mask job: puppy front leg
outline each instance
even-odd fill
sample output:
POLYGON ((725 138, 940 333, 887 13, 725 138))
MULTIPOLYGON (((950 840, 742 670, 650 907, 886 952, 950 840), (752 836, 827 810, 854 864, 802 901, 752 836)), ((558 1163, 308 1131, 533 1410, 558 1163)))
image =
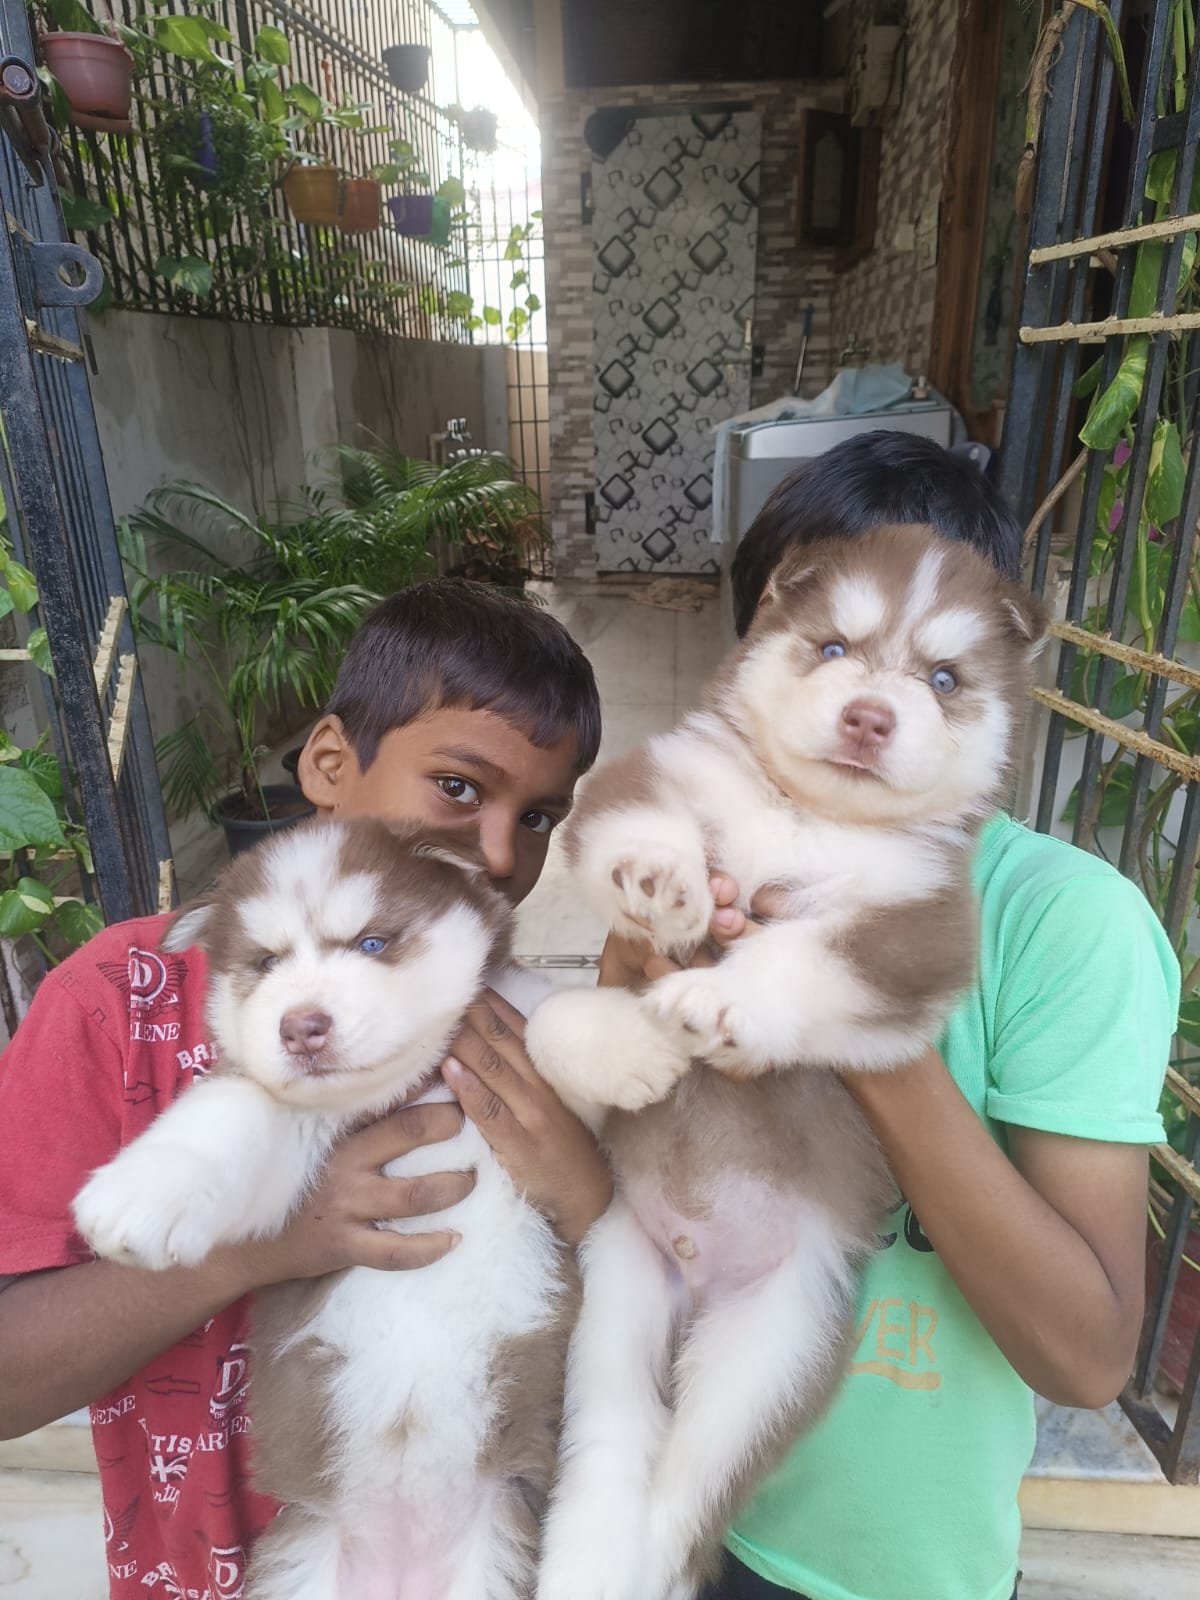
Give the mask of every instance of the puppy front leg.
POLYGON ((218 1245, 277 1233, 319 1169, 331 1142, 325 1120, 286 1110, 249 1079, 218 1076, 194 1086, 106 1166, 93 1173, 72 1207, 81 1233, 98 1256, 156 1270, 198 1264, 218 1245))
POLYGON ((623 1199, 618 1198, 590 1232, 582 1249, 583 1303, 570 1348, 560 1470, 544 1530, 537 1600, 648 1600, 643 1586, 648 1549, 647 1496, 667 1415, 660 1392, 673 1323, 672 1297, 665 1264, 623 1199))
POLYGON ((920 1029, 898 1025, 880 1013, 879 996, 831 942, 827 927, 798 920, 774 924, 741 939, 714 968, 682 971, 659 980, 648 992, 645 1000, 658 1019, 691 1045, 693 1054, 732 1076, 754 1076, 775 1068, 803 1064, 859 1068, 889 1067, 917 1057, 927 1042, 920 1029))

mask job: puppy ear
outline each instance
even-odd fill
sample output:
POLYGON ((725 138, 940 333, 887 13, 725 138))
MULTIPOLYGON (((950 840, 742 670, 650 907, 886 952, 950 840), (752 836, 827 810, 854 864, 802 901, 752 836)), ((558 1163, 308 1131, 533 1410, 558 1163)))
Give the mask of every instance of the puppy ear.
POLYGON ((486 875, 487 867, 477 840, 464 838, 460 839, 426 840, 416 844, 414 854, 421 858, 439 861, 455 868, 470 877, 486 875))
POLYGON ((173 918, 161 943, 161 948, 167 952, 178 953, 194 946, 204 946, 214 909, 214 904, 206 899, 181 908, 173 918))
POLYGON ((767 605, 787 596, 794 596, 807 587, 817 572, 818 566, 810 550, 794 549, 789 551, 771 572, 759 603, 760 606, 767 605))
POLYGON ((1035 653, 1044 644, 1048 619, 1046 609, 1040 600, 1030 592, 1017 585, 1006 585, 1000 603, 1006 626, 1029 644, 1035 653))

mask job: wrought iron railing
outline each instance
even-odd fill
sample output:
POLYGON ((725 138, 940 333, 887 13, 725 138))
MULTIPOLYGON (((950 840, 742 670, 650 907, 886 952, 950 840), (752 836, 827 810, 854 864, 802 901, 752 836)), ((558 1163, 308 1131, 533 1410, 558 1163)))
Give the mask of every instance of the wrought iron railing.
POLYGON ((1184 999, 1177 1050, 1162 1104, 1171 1139, 1153 1152, 1164 1208, 1151 1212, 1162 1239, 1135 1371, 1121 1403, 1172 1482, 1200 1479, 1200 1336, 1194 1339, 1177 1379, 1178 1409, 1154 1401, 1170 1328, 1185 1325, 1174 1310, 1181 1271, 1197 1271, 1186 1244, 1200 1201, 1200 930, 1197 925, 1197 872, 1200 847, 1200 655, 1200 590, 1196 561, 1200 492, 1200 292, 1196 273, 1200 215, 1200 73, 1191 6, 1183 0, 1155 0, 1152 7, 1113 2, 1104 11, 1113 27, 1082 5, 1065 5, 1046 30, 1033 72, 1037 169, 1024 296, 1002 459, 1002 486, 1028 522, 1033 583, 1048 595, 1061 585, 1056 680, 1035 692, 1047 719, 1035 812, 1040 829, 1071 821, 1075 843, 1113 858, 1153 902, 1182 961, 1184 999), (1120 214, 1104 215, 1103 206, 1122 170, 1128 173, 1120 214), (1081 361, 1085 349, 1101 352, 1093 366, 1081 361))
MULTIPOLYGON (((232 217, 195 190, 184 207, 168 204, 166 176, 152 156, 155 131, 187 97, 166 53, 151 52, 136 80, 131 136, 68 128, 64 153, 76 193, 116 213, 113 221, 79 231, 104 267, 113 304, 122 308, 304 326, 319 325, 427 338, 466 340, 470 293, 464 223, 457 221, 449 247, 397 233, 387 213, 375 231, 344 233, 334 226, 306 228, 295 220, 277 184, 259 215, 242 210, 232 217), (205 260, 211 269, 211 287, 197 294, 186 277, 174 281, 158 267, 163 260, 205 260)), ((426 91, 402 94, 390 83, 382 51, 392 43, 425 44, 449 77, 454 28, 429 0, 214 0, 201 10, 181 0, 160 0, 157 15, 201 15, 229 30, 241 51, 250 52, 264 23, 286 35, 291 59, 279 72, 282 86, 298 80, 331 104, 367 106, 361 131, 321 123, 310 131, 310 149, 347 173, 363 175, 390 160, 392 140, 405 139, 415 152, 411 170, 429 175, 432 190, 463 172, 460 128, 426 91)), ((143 0, 111 0, 115 19, 133 27, 147 12, 143 0)), ((101 0, 87 0, 103 16, 101 0)), ((404 179, 387 192, 402 193, 404 179)))

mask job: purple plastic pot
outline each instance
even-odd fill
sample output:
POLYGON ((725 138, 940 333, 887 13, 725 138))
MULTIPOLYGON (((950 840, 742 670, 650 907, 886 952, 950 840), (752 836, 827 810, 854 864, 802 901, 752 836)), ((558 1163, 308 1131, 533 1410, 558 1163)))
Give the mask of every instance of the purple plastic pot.
POLYGON ((427 237, 432 233, 434 216, 434 195, 399 195, 388 200, 387 205, 398 232, 408 237, 427 237))

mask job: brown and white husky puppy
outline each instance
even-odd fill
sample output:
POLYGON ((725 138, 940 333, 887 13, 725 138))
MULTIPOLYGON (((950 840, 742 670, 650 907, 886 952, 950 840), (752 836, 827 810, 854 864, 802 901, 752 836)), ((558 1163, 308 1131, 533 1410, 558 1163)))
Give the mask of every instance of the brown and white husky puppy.
MULTIPOLYGON (((539 1515, 552 1478, 561 1408, 562 1373, 574 1297, 573 1271, 547 1222, 519 1194, 469 1120, 455 1139, 413 1151, 385 1169, 393 1177, 475 1167, 478 1181, 468 1198, 442 1214, 389 1223, 401 1233, 453 1226, 462 1240, 448 1256, 417 1273, 356 1269, 259 1293, 252 1320, 257 1485, 286 1505, 251 1557, 246 1600, 526 1600, 533 1592, 539 1515)), ((98 1254, 155 1269, 199 1262, 217 1245, 277 1233, 319 1176, 334 1140, 352 1125, 393 1108, 430 1078, 424 1099, 451 1099, 435 1072, 468 1005, 487 981, 524 1011, 545 992, 539 981, 507 966, 511 912, 476 859, 377 822, 317 822, 275 839, 229 866, 210 900, 182 911, 167 935, 170 950, 200 945, 209 957, 209 1012, 220 1055, 211 1077, 193 1087, 84 1187, 74 1207, 81 1230, 98 1254)))
POLYGON ((526 1042, 539 1069, 602 1134, 623 1196, 590 1234, 584 1253, 584 1304, 570 1350, 563 1464, 548 1520, 538 1600, 681 1600, 695 1592, 732 1512, 787 1445, 828 1403, 844 1365, 859 1274, 892 1191, 883 1155, 834 1069, 888 1069, 917 1057, 938 1034, 975 968, 976 915, 968 877, 973 841, 1003 792, 1042 619, 1035 603, 971 551, 917 527, 883 527, 853 542, 828 542, 792 553, 775 575, 751 633, 713 685, 701 710, 595 777, 568 826, 567 847, 581 881, 616 931, 686 960, 704 940, 713 908, 708 875, 717 866, 736 879, 745 909, 762 886, 783 886, 790 896, 786 918, 752 932, 712 966, 667 976, 637 995, 615 990, 554 995, 532 1018, 526 1042))

